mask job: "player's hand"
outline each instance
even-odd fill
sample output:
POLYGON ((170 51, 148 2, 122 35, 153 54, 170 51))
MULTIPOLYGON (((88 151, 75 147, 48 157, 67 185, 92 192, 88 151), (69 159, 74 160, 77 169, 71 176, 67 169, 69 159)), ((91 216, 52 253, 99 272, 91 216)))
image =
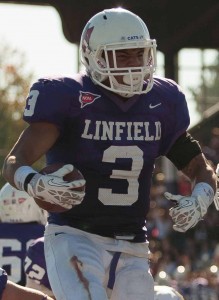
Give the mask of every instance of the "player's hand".
POLYGON ((84 179, 76 180, 69 182, 65 181, 63 178, 65 175, 73 171, 74 165, 67 164, 62 167, 56 171, 52 173, 44 175, 37 172, 28 184, 27 189, 28 194, 34 198, 39 198, 47 202, 62 206, 67 209, 71 209, 73 205, 77 205, 81 203, 85 195, 85 191, 79 191, 76 189, 82 187, 86 184, 84 179))
POLYGON ((169 210, 169 214, 172 218, 174 225, 173 224, 173 229, 180 232, 184 232, 193 227, 200 221, 207 211, 206 205, 204 204, 202 199, 198 196, 199 197, 176 195, 174 195, 168 192, 164 192, 164 196, 169 200, 175 205, 169 210))

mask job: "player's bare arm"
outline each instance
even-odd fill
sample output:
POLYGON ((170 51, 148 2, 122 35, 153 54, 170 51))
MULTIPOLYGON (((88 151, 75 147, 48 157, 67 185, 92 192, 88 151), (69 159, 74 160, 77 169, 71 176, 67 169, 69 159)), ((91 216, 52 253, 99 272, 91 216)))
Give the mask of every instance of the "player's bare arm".
POLYGON ((185 175, 189 177, 193 184, 196 184, 200 182, 204 182, 208 183, 213 189, 215 193, 216 189, 216 175, 213 169, 206 159, 204 155, 200 154, 196 156, 182 169, 182 171, 185 175))
POLYGON ((201 220, 202 220, 206 213, 208 208, 214 200, 214 196, 216 189, 216 175, 213 169, 206 159, 204 155, 201 153, 192 158, 182 169, 182 171, 185 175, 189 177, 192 183, 192 194, 187 196, 177 195, 173 195, 167 192, 165 193, 165 197, 176 205, 170 209, 170 215, 172 218, 174 223, 173 228, 177 231, 184 232, 193 227, 201 220))
POLYGON ((10 281, 8 281, 7 285, 3 293, 2 300, 10 300, 14 299, 18 300, 22 300, 26 299, 31 300, 52 300, 54 299, 46 295, 42 292, 37 290, 21 286, 18 285, 10 281))
POLYGON ((59 132, 58 128, 54 124, 43 122, 33 123, 23 132, 15 145, 7 156, 4 163, 2 173, 5 179, 12 185, 16 187, 14 180, 14 175, 16 170, 23 165, 30 166, 40 158, 47 151, 51 148, 56 141, 59 136, 59 132))
POLYGON ((50 203, 59 204, 66 209, 71 209, 73 204, 80 204, 84 197, 84 192, 77 191, 77 192, 70 189, 84 186, 86 180, 80 180, 69 182, 68 183, 62 178, 73 170, 74 166, 69 164, 64 166, 52 174, 43 175, 34 170, 30 166, 46 153, 55 143, 59 136, 59 131, 56 125, 49 123, 39 122, 37 123, 32 123, 21 135, 14 147, 6 158, 3 170, 3 175, 7 181, 20 190, 24 190, 33 198, 39 198, 50 203), (55 176, 56 184, 51 186, 49 182, 54 179, 55 176), (61 195, 57 200, 56 194, 61 195))
POLYGON ((164 194, 166 198, 176 205, 170 209, 170 215, 172 218, 174 223, 173 228, 177 231, 184 232, 193 227, 201 220, 207 212, 208 208, 214 200, 214 197, 216 189, 216 175, 213 169, 205 157, 198 142, 189 134, 186 132, 180 136, 171 148, 167 156, 174 164, 181 171, 191 180, 192 186, 192 194, 187 196, 179 195, 174 195, 168 192, 164 194))

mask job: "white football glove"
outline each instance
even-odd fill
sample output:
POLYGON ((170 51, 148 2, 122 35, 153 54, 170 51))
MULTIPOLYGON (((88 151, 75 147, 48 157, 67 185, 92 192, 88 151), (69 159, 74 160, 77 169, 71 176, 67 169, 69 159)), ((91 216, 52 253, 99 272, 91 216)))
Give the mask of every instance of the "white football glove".
POLYGON ((169 214, 172 218, 174 225, 173 224, 173 229, 180 232, 184 232, 193 227, 200 221, 207 211, 206 205, 203 205, 203 200, 198 196, 199 197, 190 196, 174 195, 168 192, 165 192, 164 195, 168 200, 172 201, 175 205, 174 207, 170 208, 169 213, 169 214))
POLYGON ((67 209, 71 209, 73 205, 77 205, 81 203, 86 193, 82 191, 73 190, 76 188, 82 187, 86 184, 84 179, 76 180, 69 182, 65 181, 63 178, 65 175, 73 171, 74 165, 68 164, 62 167, 56 171, 52 173, 44 175, 39 173, 36 173, 28 184, 27 189, 28 194, 34 198, 39 198, 47 202, 55 204, 67 209))

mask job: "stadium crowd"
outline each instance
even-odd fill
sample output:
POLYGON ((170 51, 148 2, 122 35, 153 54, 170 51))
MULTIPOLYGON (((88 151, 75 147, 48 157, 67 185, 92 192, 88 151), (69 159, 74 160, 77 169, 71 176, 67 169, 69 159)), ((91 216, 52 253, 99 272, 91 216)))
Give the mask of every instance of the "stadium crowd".
MULTIPOLYGON (((186 300, 219 300, 219 294, 219 213, 215 208, 214 204, 212 204, 203 220, 195 227, 184 233, 175 232, 172 228, 172 222, 168 212, 170 206, 169 202, 164 199, 163 194, 166 188, 165 176, 158 167, 154 177, 154 183, 151 192, 151 208, 147 223, 151 254, 151 268, 154 276, 158 284, 166 284, 175 287, 178 291, 182 293, 186 300)), ((209 144, 202 145, 203 149, 207 157, 215 167, 219 160, 219 128, 213 128, 212 135, 209 144)), ((186 195, 190 193, 190 181, 178 171, 177 178, 177 189, 179 194, 186 195)))

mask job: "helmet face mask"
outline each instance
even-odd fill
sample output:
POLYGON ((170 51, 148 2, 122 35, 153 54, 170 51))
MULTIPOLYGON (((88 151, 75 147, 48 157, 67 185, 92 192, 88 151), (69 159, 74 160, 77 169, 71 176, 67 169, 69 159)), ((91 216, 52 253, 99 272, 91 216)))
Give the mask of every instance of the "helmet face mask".
POLYGON ((153 87, 153 76, 156 66, 156 41, 150 39, 149 33, 145 24, 138 16, 124 9, 119 8, 115 9, 106 10, 94 16, 88 23, 83 31, 80 45, 82 62, 85 65, 87 72, 95 84, 97 84, 124 97, 130 97, 136 94, 146 93, 153 87), (137 51, 141 50, 143 54, 141 65, 121 66, 117 63, 117 53, 120 51, 137 51), (124 77, 123 84, 117 81, 118 76, 124 77))
POLYGON ((47 219, 47 212, 40 208, 35 202, 33 198, 29 196, 26 192, 18 190, 13 187, 7 182, 2 188, 0 192, 0 221, 6 223, 24 223, 37 222, 41 224, 45 224, 47 219))

